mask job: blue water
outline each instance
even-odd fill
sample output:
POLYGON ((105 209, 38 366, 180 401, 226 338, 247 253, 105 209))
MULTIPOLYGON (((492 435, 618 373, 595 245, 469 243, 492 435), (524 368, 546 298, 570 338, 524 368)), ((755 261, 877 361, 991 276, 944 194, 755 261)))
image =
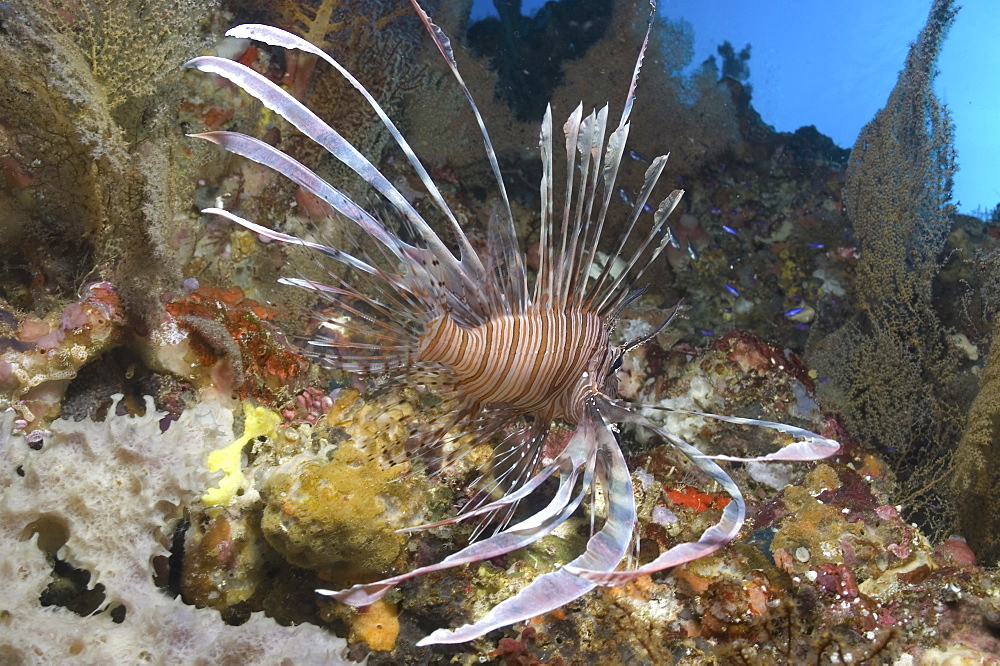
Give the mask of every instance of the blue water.
MULTIPOLYGON (((924 24, 931 0, 839 0, 835 3, 818 0, 771 0, 765 3, 742 0, 678 0, 659 3, 658 12, 671 20, 683 19, 693 25, 695 40, 692 68, 714 53, 719 44, 728 39, 738 50, 751 43, 750 74, 754 105, 765 121, 780 131, 792 131, 804 125, 814 125, 842 147, 851 148, 862 126, 883 106, 904 62, 908 46, 924 24)), ((991 211, 1000 201, 1000 51, 991 46, 1000 32, 1000 3, 995 0, 965 0, 942 51, 935 89, 952 113, 960 169, 955 179, 954 198, 962 212, 991 211)), ((474 0, 472 20, 495 14, 492 0, 474 0)), ((529 15, 544 3, 538 0, 523 0, 522 12, 529 15)))

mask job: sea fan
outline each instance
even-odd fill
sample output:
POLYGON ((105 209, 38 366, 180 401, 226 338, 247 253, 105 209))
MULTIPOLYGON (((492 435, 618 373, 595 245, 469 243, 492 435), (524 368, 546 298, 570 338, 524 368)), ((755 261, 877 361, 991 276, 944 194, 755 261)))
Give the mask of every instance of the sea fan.
MULTIPOLYGON (((614 585, 704 556, 736 537, 744 521, 746 505, 738 487, 712 458, 639 414, 638 407, 615 398, 613 374, 623 354, 657 333, 615 347, 610 336, 621 311, 643 292, 633 287, 673 238, 667 219, 683 194, 673 190, 652 212, 652 225, 644 234, 634 233, 668 157, 653 159, 609 259, 600 263, 598 252, 625 147, 638 76, 653 20, 640 49, 621 119, 607 137, 608 105, 585 116, 581 103, 564 124, 566 167, 562 211, 554 212, 555 185, 551 110, 546 111, 541 128, 541 233, 538 272, 530 289, 525 257, 517 244, 513 217, 496 156, 482 119, 457 68, 449 40, 414 0, 413 5, 476 114, 501 201, 489 222, 486 252, 476 252, 436 185, 392 121, 362 85, 329 55, 298 37, 266 25, 241 25, 227 34, 315 54, 337 69, 364 97, 397 143, 456 238, 459 254, 455 255, 396 187, 342 136, 279 86, 237 62, 214 57, 197 57, 187 65, 227 78, 294 125, 369 183, 401 217, 408 241, 385 227, 376 217, 293 158, 252 137, 226 131, 196 135, 277 170, 324 201, 378 244, 377 251, 352 253, 278 232, 217 208, 207 209, 269 239, 306 246, 354 270, 347 277, 330 270, 331 284, 290 277, 282 282, 317 292, 339 312, 308 345, 311 352, 333 366, 354 372, 386 374, 414 383, 449 387, 458 398, 445 421, 415 429, 419 457, 444 466, 484 442, 499 439, 493 460, 476 485, 479 491, 456 517, 415 530, 472 518, 480 521, 472 544, 437 563, 342 591, 319 591, 353 605, 370 604, 403 580, 425 573, 499 556, 535 542, 563 523, 598 488, 604 497, 603 525, 591 536, 583 553, 561 568, 542 575, 473 624, 432 633, 421 644, 465 642, 500 627, 553 610, 600 585, 614 585), (637 522, 631 477, 613 427, 621 422, 647 428, 671 444, 732 497, 718 521, 693 542, 677 544, 640 568, 616 570, 630 551, 637 522), (516 505, 558 475, 558 487, 545 507, 512 525, 516 505), (550 460, 541 455, 553 420, 575 428, 566 446, 550 460)), ((778 451, 759 458, 714 457, 727 460, 816 460, 836 452, 837 442, 791 425, 694 412, 681 413, 774 429, 795 440, 778 451)))

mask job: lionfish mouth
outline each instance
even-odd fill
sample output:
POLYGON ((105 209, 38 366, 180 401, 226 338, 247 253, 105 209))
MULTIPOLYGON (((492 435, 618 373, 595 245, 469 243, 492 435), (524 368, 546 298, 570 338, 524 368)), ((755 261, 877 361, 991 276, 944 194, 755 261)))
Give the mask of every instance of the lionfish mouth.
MULTIPOLYGON (((321 199, 379 245, 381 261, 272 230, 218 208, 206 209, 266 238, 308 247, 347 267, 359 278, 350 280, 330 271, 331 285, 290 277, 285 283, 316 292, 340 310, 338 324, 353 335, 313 340, 311 354, 352 373, 391 373, 401 381, 431 375, 453 385, 462 397, 449 424, 454 429, 478 424, 479 442, 505 432, 525 414, 535 418, 505 437, 489 470, 504 494, 491 502, 488 494, 448 520, 411 529, 423 529, 473 518, 494 526, 494 531, 437 563, 379 581, 339 591, 318 590, 351 605, 371 604, 400 582, 418 575, 503 555, 539 540, 568 519, 597 488, 605 498, 602 528, 592 534, 583 553, 564 566, 544 574, 472 624, 433 632, 418 644, 467 642, 492 630, 551 611, 602 585, 615 585, 713 553, 738 535, 747 511, 741 490, 715 461, 805 461, 825 458, 839 450, 838 442, 787 424, 692 412, 680 413, 772 429, 790 436, 795 441, 760 458, 711 457, 638 413, 638 406, 616 399, 606 386, 612 365, 624 350, 613 347, 609 337, 620 312, 641 293, 633 287, 673 239, 667 219, 684 193, 675 189, 656 206, 646 233, 637 232, 637 224, 666 165, 666 154, 652 160, 610 260, 598 267, 597 252, 626 144, 639 72, 652 27, 652 11, 619 122, 608 136, 608 105, 585 116, 581 103, 563 125, 566 157, 563 211, 554 214, 553 135, 551 108, 546 111, 539 136, 542 164, 540 261, 533 288, 529 290, 525 256, 517 243, 513 216, 494 150, 480 114, 459 71, 448 39, 416 1, 410 0, 467 99, 480 128, 500 199, 499 213, 490 218, 486 252, 477 253, 441 193, 397 127, 362 84, 333 58, 300 37, 270 26, 249 23, 231 29, 226 35, 312 53, 333 66, 366 100, 404 154, 457 241, 458 257, 390 181, 340 134, 282 88, 239 62, 211 56, 194 58, 186 65, 226 78, 276 112, 365 180, 399 213, 415 243, 406 242, 358 203, 285 153, 253 137, 224 130, 195 135, 276 170, 321 199), (643 566, 619 569, 633 542, 637 520, 631 475, 616 437, 615 423, 647 428, 672 445, 732 498, 717 521, 695 541, 674 545, 643 566), (559 484, 546 506, 512 525, 513 508, 556 475, 559 484), (569 421, 575 428, 567 445, 551 460, 543 460, 543 447, 553 418, 569 421)), ((441 428, 420 432, 423 453, 433 452, 441 428)))

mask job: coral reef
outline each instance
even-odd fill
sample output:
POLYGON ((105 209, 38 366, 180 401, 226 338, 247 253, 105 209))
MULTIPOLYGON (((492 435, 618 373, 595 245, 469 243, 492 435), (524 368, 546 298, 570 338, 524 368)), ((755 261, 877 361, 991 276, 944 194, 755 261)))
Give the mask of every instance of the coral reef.
MULTIPOLYGON (((823 432, 837 431, 844 445, 843 455, 804 474, 801 466, 790 466, 784 476, 763 475, 751 468, 741 480, 752 504, 745 541, 720 553, 682 566, 667 576, 656 576, 595 594, 559 611, 518 626, 496 645, 497 654, 547 662, 576 661, 680 663, 838 663, 889 663, 905 654, 919 662, 960 654, 987 662, 1000 646, 990 628, 998 603, 990 574, 977 566, 960 540, 935 547, 885 500, 894 483, 870 450, 851 440, 834 421, 823 432), (955 622, 965 612, 969 622, 955 622)), ((821 419, 801 389, 810 383, 794 359, 746 335, 732 336, 686 362, 653 346, 628 371, 647 399, 694 400, 696 405, 720 405, 737 413, 757 405, 783 410, 782 419, 821 419), (739 407, 742 386, 755 395, 739 407)), ((645 496, 636 499, 646 507, 639 558, 655 556, 656 548, 683 538, 683 530, 698 530, 697 521, 710 521, 716 496, 710 488, 694 488, 667 448, 650 441, 632 457, 633 475, 645 496)), ((710 423, 671 424, 707 449, 744 452, 754 445, 752 432, 718 433, 710 423)), ((417 605, 425 591, 431 604, 438 589, 462 582, 425 583, 418 594, 408 594, 402 608, 417 605)), ((492 589, 482 571, 469 573, 464 580, 482 595, 492 589)), ((532 574, 530 561, 498 563, 521 576, 532 574)))
POLYGON ((0 339, 0 389, 0 408, 14 408, 19 416, 17 424, 19 428, 40 434, 47 422, 58 415, 64 393, 79 369, 119 343, 123 336, 123 317, 117 291, 108 282, 88 284, 83 291, 83 297, 42 319, 29 316, 18 317, 4 310, 7 317, 3 325, 14 335, 0 339))
POLYGON ((0 58, 5 64, 0 104, 4 111, 0 131, 3 143, 3 169, 11 187, 4 192, 5 227, 10 233, 3 249, 5 270, 4 299, 25 309, 42 309, 50 296, 73 294, 83 276, 108 280, 118 287, 128 320, 141 329, 154 327, 160 313, 159 294, 181 283, 169 241, 176 228, 176 213, 187 208, 193 188, 183 169, 192 152, 182 149, 173 116, 180 100, 176 63, 203 43, 202 28, 215 3, 209 0, 97 0, 64 7, 24 1, 7 2, 2 9, 3 30, 0 39, 0 58))
POLYGON ((211 372, 210 382, 222 393, 233 392, 243 398, 252 397, 267 404, 278 404, 290 400, 297 390, 299 382, 307 375, 307 366, 304 358, 286 342, 284 334, 271 322, 274 312, 246 297, 238 286, 225 290, 204 287, 191 292, 185 298, 167 303, 166 309, 178 326, 188 333, 188 345, 196 358, 192 366, 211 372))
MULTIPOLYGON (((410 535, 396 529, 448 516, 469 499, 468 483, 491 450, 476 451, 445 473, 425 476, 404 463, 409 429, 436 420, 442 407, 434 392, 383 392, 342 373, 323 374, 283 341, 323 314, 296 291, 274 286, 276 276, 326 274, 294 252, 217 222, 199 222, 193 208, 233 199, 287 231, 349 249, 357 242, 327 210, 253 165, 211 156, 181 137, 188 127, 261 128, 261 135, 337 181, 336 168, 274 118, 217 83, 175 70, 223 22, 211 2, 103 0, 62 9, 17 0, 0 4, 0 56, 7 66, 0 96, 0 231, 0 405, 17 410, 0 414, 0 579, 0 661, 13 663, 170 661, 371 663, 909 663, 996 663, 999 603, 994 563, 997 555, 996 446, 998 353, 994 336, 1000 271, 968 260, 996 247, 997 229, 954 214, 947 201, 953 159, 947 114, 931 93, 934 59, 955 8, 938 0, 886 106, 863 132, 851 158, 812 128, 776 134, 754 113, 745 79, 748 51, 727 50, 687 81, 678 72, 690 60, 691 28, 659 20, 640 86, 625 179, 637 183, 652 154, 672 150, 669 168, 687 192, 664 274, 618 325, 624 339, 653 329, 679 300, 685 305, 669 329, 625 358, 618 378, 622 395, 638 401, 779 420, 814 428, 844 444, 840 457, 816 466, 727 466, 746 491, 750 519, 738 542, 709 558, 618 588, 601 589, 563 608, 465 644, 427 651, 414 644, 430 630, 469 621, 579 551, 592 526, 577 519, 528 549, 407 583, 378 604, 355 610, 314 593, 425 565, 466 544, 471 527, 453 525, 410 535)), ((318 37, 394 111, 474 243, 483 243, 492 204, 473 122, 404 1, 290 0, 236 9, 318 37)), ((727 497, 689 472, 661 441, 624 432, 641 525, 636 556, 641 563, 716 521, 727 497)), ((468 3, 458 1, 433 13, 453 41, 508 176, 523 248, 537 242, 536 116, 517 121, 466 24, 468 3)), ((422 213, 431 207, 397 172, 401 161, 337 75, 243 42, 221 44, 313 106, 366 151, 422 213)), ((634 43, 647 7, 639 0, 613 5, 605 32, 533 95, 562 116, 581 99, 621 102, 633 62, 621 45, 634 43)), ((715 454, 748 455, 781 443, 761 432, 675 415, 668 427, 715 454)), ((574 30, 553 10, 545 32, 564 40, 574 30)), ((628 185, 611 205, 627 211, 628 185)))
POLYGON ((187 602, 218 609, 227 621, 239 625, 260 609, 287 622, 346 625, 352 638, 376 650, 391 650, 398 630, 395 607, 388 602, 357 610, 318 597, 314 591, 318 586, 340 586, 375 579, 404 564, 407 538, 396 530, 418 521, 424 510, 419 480, 405 475, 410 465, 392 464, 384 456, 401 452, 407 436, 406 420, 413 412, 412 406, 390 395, 371 402, 361 400, 356 389, 339 389, 329 401, 331 406, 321 423, 285 424, 276 412, 244 403, 244 435, 209 455, 208 462, 227 473, 221 484, 202 496, 206 506, 189 508, 191 525, 186 532, 180 589, 187 602), (288 598, 296 599, 291 608, 276 609, 276 604, 288 604, 288 598))
POLYGON ((104 423, 55 421, 40 450, 32 450, 22 436, 10 436, 13 414, 0 414, 0 458, 5 475, 0 480, 0 570, 5 584, 0 621, 0 656, 9 663, 47 663, 228 662, 238 656, 240 663, 277 663, 284 659, 338 663, 346 643, 313 626, 283 627, 257 613, 239 627, 225 625, 214 611, 199 610, 170 597, 153 582, 170 553, 165 547, 183 507, 194 502, 211 480, 203 461, 207 450, 231 439, 232 413, 208 402, 201 404, 161 431, 160 423, 167 414, 156 412, 150 400, 144 417, 109 417, 104 423), (41 605, 46 589, 53 584, 53 562, 63 561, 90 573, 90 581, 100 596, 99 612, 82 617, 65 608, 41 605))
MULTIPOLYGON (((449 622, 454 617, 475 616, 518 590, 556 562, 566 562, 589 532, 587 521, 576 521, 524 551, 462 570, 443 572, 405 584, 398 602, 399 634, 392 654, 372 653, 370 663, 398 663, 430 658, 434 663, 475 663, 478 654, 511 663, 839 663, 892 663, 900 658, 926 664, 958 655, 987 663, 1000 647, 992 628, 999 605, 993 574, 979 567, 964 541, 955 538, 936 546, 887 502, 894 480, 871 449, 850 438, 837 421, 827 420, 823 433, 837 436, 845 445, 838 459, 807 469, 798 464, 783 470, 733 469, 747 491, 751 519, 739 544, 665 574, 644 577, 622 587, 601 589, 561 609, 481 639, 463 649, 440 647, 430 656, 412 646, 424 621, 449 622)), ((808 397, 811 378, 796 358, 746 334, 728 336, 708 350, 665 350, 652 343, 624 370, 643 401, 670 400, 677 406, 710 407, 748 416, 767 416, 821 428, 825 419, 808 397)), ((670 446, 633 440, 630 460, 642 524, 637 557, 643 562, 712 522, 727 498, 686 472, 670 446)), ((762 445, 754 429, 724 428, 694 418, 669 424, 708 451, 745 454, 762 445)), ((437 557, 438 547, 431 535, 413 535, 409 549, 412 566, 437 557)))
MULTIPOLYGON (((957 10, 952 2, 938 0, 931 9, 926 25, 910 49, 905 65, 886 104, 860 134, 852 152, 844 186, 844 200, 861 250, 850 294, 858 311, 839 328, 811 340, 811 362, 831 381, 822 389, 826 405, 844 414, 851 430, 884 453, 901 486, 896 500, 906 506, 907 514, 940 539, 955 529, 957 514, 971 500, 962 497, 961 484, 949 488, 946 480, 952 477, 964 454, 956 447, 961 436, 973 366, 955 328, 959 317, 943 323, 939 305, 956 297, 941 292, 961 287, 943 282, 939 276, 956 213, 950 201, 955 159, 949 115, 933 92, 936 56, 957 10)), ((966 534, 972 524, 963 516, 966 534)))

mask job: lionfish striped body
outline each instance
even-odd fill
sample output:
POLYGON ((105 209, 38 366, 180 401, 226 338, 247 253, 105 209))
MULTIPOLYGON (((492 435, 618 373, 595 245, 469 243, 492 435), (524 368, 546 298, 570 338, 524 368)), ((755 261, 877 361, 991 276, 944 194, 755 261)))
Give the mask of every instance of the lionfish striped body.
MULTIPOLYGON (((637 80, 652 21, 642 45, 620 121, 608 136, 608 105, 584 117, 581 103, 564 124, 565 160, 562 214, 554 215, 555 177, 551 111, 544 115, 539 142, 542 161, 540 246, 537 276, 530 291, 525 258, 517 244, 511 210, 495 154, 482 119, 458 71, 448 39, 414 0, 413 6, 465 94, 480 128, 502 203, 489 221, 486 252, 477 254, 435 184, 400 132, 360 82, 328 55, 302 39, 267 25, 242 25, 226 34, 316 54, 338 70, 365 98, 407 158, 458 243, 457 257, 386 177, 337 132, 279 86, 237 62, 214 57, 197 57, 187 65, 228 78, 313 139, 372 186, 397 211, 414 243, 405 242, 354 201, 288 155, 252 137, 227 131, 196 135, 277 170, 330 205, 377 243, 378 251, 354 254, 275 231, 220 209, 207 209, 270 239, 304 245, 353 270, 351 279, 330 271, 332 285, 291 277, 281 281, 316 292, 344 315, 321 325, 318 337, 308 342, 311 352, 329 364, 352 372, 382 373, 449 386, 457 398, 450 418, 416 431, 425 456, 439 455, 442 464, 495 437, 501 439, 489 469, 482 472, 480 493, 454 517, 416 530, 472 518, 493 526, 492 534, 477 528, 473 543, 437 563, 340 592, 322 591, 352 605, 371 604, 399 582, 419 574, 499 556, 538 541, 568 519, 596 488, 604 494, 604 519, 582 554, 561 568, 542 575, 472 625, 431 633, 421 644, 465 642, 494 629, 553 610, 599 585, 612 585, 686 562, 717 550, 739 534, 747 509, 739 488, 711 457, 640 415, 636 406, 616 399, 612 385, 614 362, 658 331, 616 348, 610 335, 623 309, 643 292, 632 287, 672 240, 667 219, 683 194, 675 189, 656 207, 647 233, 633 234, 665 164, 666 155, 652 160, 610 259, 599 265, 598 248, 625 148, 637 80), (618 422, 653 430, 732 496, 720 519, 696 541, 676 544, 642 567, 617 570, 632 546, 637 520, 631 477, 615 435, 618 422), (515 506, 556 476, 558 486, 545 507, 512 525, 515 506), (544 443, 554 419, 572 425, 573 435, 554 459, 542 461, 544 443), (623 249, 636 234, 639 248, 627 254, 623 249), (444 455, 446 440, 456 447, 444 455)), ((791 425, 695 412, 681 412, 735 423, 762 426, 790 435, 795 441, 768 455, 752 459, 715 456, 724 460, 816 460, 836 452, 838 443, 791 425)))
POLYGON ((457 385, 479 404, 506 404, 521 412, 532 414, 544 421, 561 420, 576 424, 587 393, 598 391, 591 378, 604 377, 611 362, 608 341, 610 333, 605 323, 598 315, 582 310, 562 311, 530 307, 524 314, 503 315, 475 328, 463 328, 446 316, 432 322, 420 342, 418 360, 444 364, 450 368, 457 385))

